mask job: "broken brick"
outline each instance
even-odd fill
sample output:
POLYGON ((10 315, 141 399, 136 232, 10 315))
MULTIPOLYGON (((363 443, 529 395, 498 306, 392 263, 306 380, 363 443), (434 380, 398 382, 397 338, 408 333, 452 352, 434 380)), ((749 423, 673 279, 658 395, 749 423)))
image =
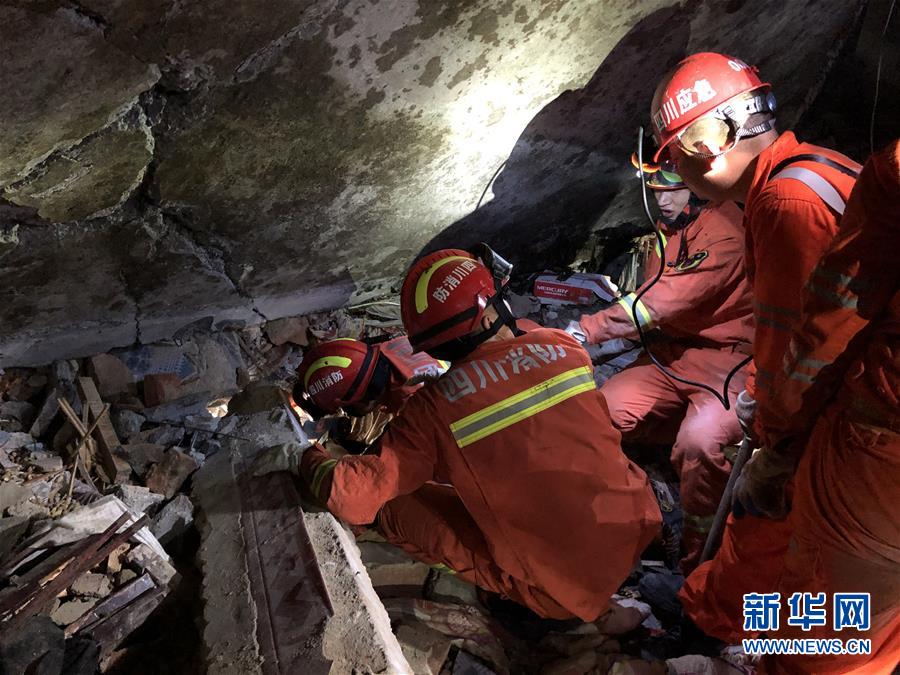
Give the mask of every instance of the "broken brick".
POLYGON ((159 541, 164 546, 186 532, 193 522, 193 505, 190 499, 185 495, 178 495, 164 507, 154 519, 150 528, 152 533, 159 541))
POLYGON ((147 375, 143 382, 143 392, 144 402, 147 407, 155 407, 176 400, 183 395, 181 378, 177 374, 171 373, 155 374, 147 375))
POLYGON ((153 465, 147 475, 146 484, 151 491, 164 495, 170 499, 174 496, 190 474, 200 467, 196 460, 176 448, 170 448, 159 463, 153 465))
POLYGON ((133 391, 135 387, 133 375, 126 365, 118 358, 109 354, 100 354, 90 358, 88 364, 88 373, 96 382, 98 391, 101 397, 108 400, 133 391))
MULTIPOLYGON (((165 499, 164 495, 151 492, 147 487, 125 484, 115 486, 114 493, 129 508, 138 513, 152 514, 156 506, 161 503, 165 499)), ((162 452, 159 457, 162 458, 162 452)))
POLYGON ((143 416, 138 413, 131 410, 122 409, 113 413, 112 418, 113 427, 120 439, 128 439, 133 435, 138 433, 145 420, 143 416))

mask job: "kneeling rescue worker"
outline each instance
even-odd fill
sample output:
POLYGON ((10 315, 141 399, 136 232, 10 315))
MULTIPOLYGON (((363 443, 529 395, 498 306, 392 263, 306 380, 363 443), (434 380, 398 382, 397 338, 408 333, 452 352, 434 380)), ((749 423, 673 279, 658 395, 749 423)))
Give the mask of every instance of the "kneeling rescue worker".
MULTIPOLYGON (((580 331, 588 343, 600 344, 619 338, 638 339, 637 322, 647 333, 658 326, 667 340, 654 342, 652 353, 671 371, 684 378, 717 387, 749 353, 753 332, 751 295, 744 269, 742 211, 732 202, 704 204, 691 194, 671 164, 645 166, 646 183, 660 206, 661 217, 657 224, 666 238, 667 264, 661 277, 640 300, 635 300, 637 292, 628 294, 616 304, 593 315, 583 315, 573 330, 580 331)), ((623 434, 623 440, 667 441, 657 431, 679 425, 670 458, 680 478, 684 525, 681 568, 686 575, 696 566, 731 469, 724 450, 739 443, 743 435, 736 415, 703 389, 670 379, 645 356, 607 381, 600 389, 608 404, 613 425, 623 434)), ((730 396, 732 402, 743 388, 746 372, 743 368, 731 379, 730 396)), ((651 258, 648 280, 657 274, 659 258, 651 258)))
MULTIPOLYGON (((765 407, 772 397, 775 374, 780 370, 792 329, 799 319, 803 286, 837 231, 838 222, 860 166, 837 152, 799 142, 791 131, 780 135, 775 127, 775 103, 768 83, 761 81, 755 69, 737 58, 715 53, 700 53, 689 56, 660 82, 651 105, 651 122, 659 147, 653 161, 667 154, 675 161, 679 174, 691 190, 704 199, 729 200, 744 204, 747 271, 753 289, 755 330, 753 345, 754 366, 741 399, 753 399, 765 407)), ((727 521, 720 550, 712 560, 701 565, 688 577, 680 595, 686 613, 705 633, 732 643, 751 636, 743 631, 743 594, 775 592, 791 533, 788 523, 751 517, 736 520, 733 516, 727 521)), ((751 430, 754 422, 745 414, 743 424, 751 430)), ((750 403, 741 407, 748 412, 754 408, 750 403)))
POLYGON ((423 353, 415 353, 406 337, 402 336, 381 343, 369 344, 351 338, 341 338, 321 343, 307 352, 298 370, 298 379, 292 394, 295 403, 316 419, 344 412, 349 415, 349 427, 337 440, 349 450, 354 450, 353 444, 369 445, 381 433, 385 425, 401 411, 407 399, 419 389, 424 381, 438 378, 447 368, 448 364, 434 359, 423 353))
POLYGON ((446 566, 467 581, 526 606, 544 618, 597 620, 601 631, 610 616, 610 599, 659 530, 661 515, 645 474, 623 455, 603 398, 594 385, 590 358, 576 340, 562 331, 542 328, 520 332, 503 298, 504 265, 488 253, 488 265, 464 250, 441 250, 423 257, 410 270, 401 290, 401 312, 414 350, 452 361, 452 368, 436 382, 429 382, 407 401, 403 411, 366 455, 332 459, 317 445, 306 450, 294 466, 323 504, 339 518, 353 525, 373 524, 386 539, 427 564, 446 566))

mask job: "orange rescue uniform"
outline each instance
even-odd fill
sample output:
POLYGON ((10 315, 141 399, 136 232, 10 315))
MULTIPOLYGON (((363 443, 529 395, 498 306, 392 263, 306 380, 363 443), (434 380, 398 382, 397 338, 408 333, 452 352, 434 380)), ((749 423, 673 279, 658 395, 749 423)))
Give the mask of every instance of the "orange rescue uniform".
MULTIPOLYGON (((626 295, 617 304, 591 316, 582 316, 580 322, 591 343, 599 343, 616 338, 637 339, 637 320, 646 331, 658 326, 670 341, 652 348, 655 355, 675 374, 720 389, 729 372, 749 354, 753 331, 751 294, 744 267, 744 234, 741 211, 732 201, 705 207, 692 223, 679 232, 665 231, 667 265, 658 282, 636 303, 637 292, 626 295)), ((684 525, 682 570, 689 572, 696 565, 731 468, 722 448, 739 443, 743 433, 733 410, 727 410, 705 390, 671 380, 650 362, 646 356, 605 382, 601 389, 609 406, 613 423, 626 440, 672 440, 656 438, 652 431, 668 420, 681 420, 670 458, 680 478, 684 525)), ((746 372, 742 368, 731 381, 729 396, 734 399, 743 387, 746 372)), ((659 264, 649 263, 648 280, 656 274, 659 264)))
POLYGON ((607 610, 610 599, 659 530, 661 515, 645 474, 623 455, 603 397, 594 387, 591 360, 577 342, 562 331, 540 328, 509 340, 486 342, 412 397, 369 455, 331 459, 317 447, 304 453, 300 470, 314 492, 334 515, 352 524, 374 523, 387 539, 428 564, 447 566, 466 580, 517 601, 544 617, 595 620, 607 610), (449 485, 435 483, 441 476, 449 485))
POLYGON ((778 590, 783 600, 798 592, 825 593, 829 612, 827 624, 807 632, 785 624, 772 637, 871 639, 872 655, 810 656, 778 656, 766 662, 767 673, 890 673, 900 661, 900 291, 900 266, 896 260, 900 228, 900 140, 886 150, 872 157, 863 171, 849 201, 836 238, 812 275, 804 296, 802 319, 792 338, 783 370, 776 376, 774 397, 758 410, 766 451, 795 453, 806 445, 795 477, 793 508, 788 520, 793 533, 778 590), (868 630, 846 629, 834 631, 833 593, 869 593, 871 598, 871 626, 868 630))
MULTIPOLYGON (((759 155, 745 207, 745 218, 747 271, 753 287, 755 326, 753 347, 755 374, 747 379, 747 390, 761 406, 768 406, 773 393, 774 375, 779 370, 793 327, 799 319, 803 285, 836 233, 839 217, 806 183, 790 178, 773 179, 789 160, 796 160, 802 155, 821 155, 837 167, 808 159, 790 164, 793 168, 805 168, 826 179, 845 202, 849 197, 859 165, 839 153, 797 141, 792 132, 786 132, 759 155)), ((743 594, 773 592, 778 583, 791 530, 787 521, 774 521, 749 517, 737 520, 730 516, 726 524, 721 547, 713 559, 697 568, 687 579, 679 595, 687 615, 708 634, 729 642, 735 642, 748 635, 743 630, 743 594)))

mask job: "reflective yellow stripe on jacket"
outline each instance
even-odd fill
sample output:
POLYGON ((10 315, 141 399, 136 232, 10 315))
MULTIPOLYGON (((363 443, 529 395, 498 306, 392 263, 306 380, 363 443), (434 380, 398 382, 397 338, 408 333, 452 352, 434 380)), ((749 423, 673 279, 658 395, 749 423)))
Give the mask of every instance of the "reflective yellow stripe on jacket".
POLYGON ((458 447, 462 448, 536 414, 580 393, 594 389, 595 385, 591 368, 583 366, 565 372, 491 405, 452 423, 450 427, 458 447))
POLYGON ((635 302, 636 294, 632 292, 627 294, 618 300, 618 303, 625 309, 626 313, 637 327, 639 320, 641 327, 649 329, 653 327, 653 320, 648 308, 644 304, 640 299, 635 302))

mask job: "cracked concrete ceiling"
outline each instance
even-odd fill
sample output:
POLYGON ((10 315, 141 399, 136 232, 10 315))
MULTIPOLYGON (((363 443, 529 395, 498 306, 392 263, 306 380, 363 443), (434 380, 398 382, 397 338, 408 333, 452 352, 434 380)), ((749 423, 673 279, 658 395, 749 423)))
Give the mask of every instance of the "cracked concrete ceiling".
POLYGON ((634 181, 626 162, 657 76, 686 53, 707 49, 727 51, 757 64, 779 93, 782 125, 794 122, 820 86, 837 49, 856 21, 864 0, 683 0, 470 0, 463 2, 412 0, 21 0, 0 0, 0 130, 0 365, 37 363, 170 336, 189 323, 251 322, 342 305, 353 292, 393 284, 422 249, 488 240, 526 267, 569 260, 591 231, 626 219, 634 181), (472 211, 489 178, 506 161, 482 207, 472 211))

